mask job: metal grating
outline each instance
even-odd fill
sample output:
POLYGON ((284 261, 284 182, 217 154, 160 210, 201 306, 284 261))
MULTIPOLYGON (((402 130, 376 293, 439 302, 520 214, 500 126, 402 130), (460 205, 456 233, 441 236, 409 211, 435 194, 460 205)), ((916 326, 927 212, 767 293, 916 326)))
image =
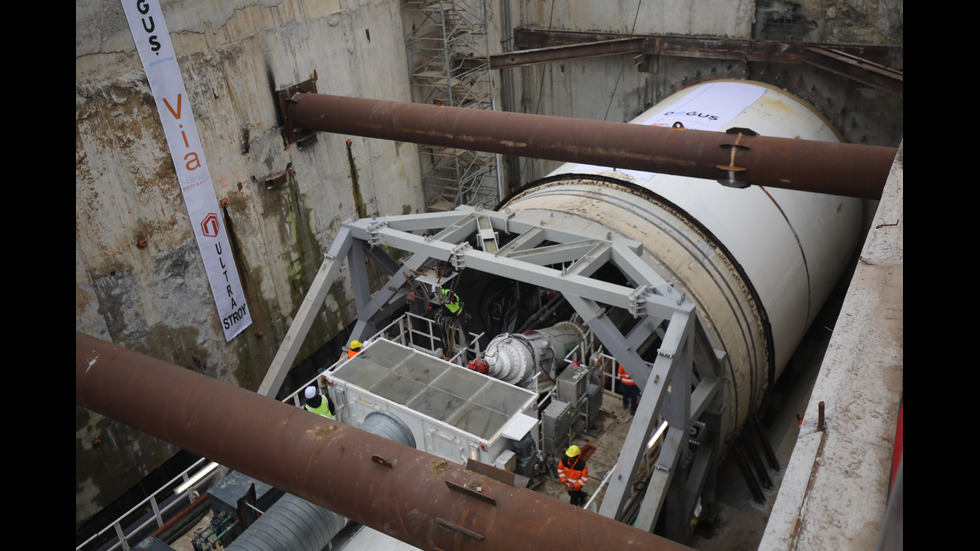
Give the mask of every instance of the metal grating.
POLYGON ((381 339, 369 344, 356 356, 334 371, 333 378, 361 388, 369 393, 455 427, 481 439, 489 439, 502 430, 509 420, 523 411, 535 398, 533 393, 393 342, 381 339))

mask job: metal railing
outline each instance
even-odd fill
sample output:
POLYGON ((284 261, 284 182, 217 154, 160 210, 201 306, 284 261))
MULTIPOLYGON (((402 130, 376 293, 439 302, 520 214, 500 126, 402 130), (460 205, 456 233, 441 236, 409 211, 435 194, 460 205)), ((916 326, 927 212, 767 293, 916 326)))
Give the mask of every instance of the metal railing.
MULTIPOLYGON (((119 550, 130 551, 131 546, 165 525, 177 512, 192 505, 199 495, 196 489, 211 481, 218 471, 217 464, 202 458, 176 477, 76 548, 76 551, 114 551, 119 550)), ((393 321, 375 335, 363 342, 365 348, 381 337, 434 355, 437 351, 430 346, 441 339, 435 335, 436 321, 407 312, 393 321)), ((335 370, 348 359, 343 357, 281 400, 301 408, 305 387, 315 385, 322 389, 327 383, 320 384, 320 377, 335 370)), ((613 358, 597 350, 596 355, 603 359, 602 379, 618 379, 613 358)), ((466 351, 470 357, 480 357, 479 339, 482 335, 470 334, 466 351)), ((577 347, 566 355, 564 361, 568 363, 591 356, 590 351, 580 351, 577 347)), ((459 349, 447 360, 462 366, 463 349, 459 349)), ((335 418, 342 419, 342 411, 334 411, 335 418)), ((540 393, 536 377, 534 391, 540 393)), ((615 394, 615 383, 612 388, 615 394)))
POLYGON ((199 496, 197 488, 209 482, 218 471, 215 464, 202 457, 187 469, 104 528, 76 547, 76 551, 88 550, 113 551, 117 550, 130 551, 132 543, 137 543, 157 530, 164 527, 168 521, 185 508, 192 506, 199 496))

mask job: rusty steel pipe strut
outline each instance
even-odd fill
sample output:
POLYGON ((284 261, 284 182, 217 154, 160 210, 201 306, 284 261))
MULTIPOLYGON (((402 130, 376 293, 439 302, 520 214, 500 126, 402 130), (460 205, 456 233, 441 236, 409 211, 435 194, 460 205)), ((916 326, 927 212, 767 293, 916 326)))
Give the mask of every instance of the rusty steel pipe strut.
POLYGON ((272 485, 423 550, 480 550, 603 549, 682 550, 688 547, 532 491, 507 485, 435 456, 186 369, 76 332, 76 404, 272 485))
POLYGON ((288 130, 303 129, 526 157, 715 180, 737 187, 754 185, 873 199, 879 198, 898 148, 759 136, 742 133, 713 132, 516 113, 355 98, 299 92, 284 103, 284 120, 288 130))

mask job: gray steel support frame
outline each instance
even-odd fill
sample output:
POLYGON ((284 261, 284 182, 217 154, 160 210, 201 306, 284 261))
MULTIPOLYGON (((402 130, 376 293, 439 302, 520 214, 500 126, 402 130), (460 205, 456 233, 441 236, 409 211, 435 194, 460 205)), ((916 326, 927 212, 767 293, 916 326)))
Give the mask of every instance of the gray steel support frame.
MULTIPOLYGON (((711 347, 693 307, 686 311, 678 310, 671 318, 646 382, 642 384, 644 398, 639 404, 599 512, 603 516, 621 519, 632 495, 634 483, 648 450, 650 440, 661 418, 669 427, 660 444, 659 455, 640 504, 634 526, 652 532, 663 510, 668 492, 672 495, 667 530, 679 536, 686 530, 709 471, 705 462, 710 462, 719 443, 715 441, 703 442, 697 451, 698 461, 695 468, 684 468, 683 477, 677 478, 679 461, 689 453, 688 446, 692 429, 705 412, 720 396, 724 384, 719 354, 704 354, 711 347)), ((626 370, 630 371, 626 361, 635 360, 627 348, 625 361, 621 362, 626 370)), ((621 357, 611 348, 617 359, 621 357)))
POLYGON ((540 221, 540 214, 489 211, 462 206, 453 211, 347 221, 333 244, 259 390, 268 396, 276 394, 339 270, 339 259, 348 259, 358 319, 351 337, 360 340, 372 336, 386 318, 404 306, 417 273, 429 259, 450 263, 455 270, 471 269, 560 292, 601 342, 644 391, 599 514, 621 520, 652 434, 662 419, 670 426, 661 444, 656 470, 651 474, 638 512, 637 525, 652 532, 670 492, 672 531, 686 528, 709 469, 710 451, 718 448, 718 442, 704 442, 694 461, 685 461, 682 476, 678 476, 678 464, 687 456, 689 435, 698 431, 696 425, 709 408, 715 409, 727 387, 723 378, 722 355, 714 349, 692 303, 676 292, 644 257, 642 244, 607 234, 587 234, 573 223, 564 224, 560 214, 540 221), (365 253, 393 274, 386 284, 373 293, 368 289, 365 253), (609 263, 627 278, 629 285, 619 285, 590 277, 609 263), (635 321, 625 335, 609 315, 611 307, 627 312, 635 321), (656 361, 650 366, 641 356, 642 346, 660 338, 656 361), (385 253, 382 246, 410 254, 401 265, 385 253), (510 237, 505 245, 497 247, 501 233, 510 237))
POLYGON ((288 371, 292 366, 300 349, 319 310, 322 306, 329 290, 342 265, 341 261, 346 257, 351 248, 350 230, 342 227, 326 256, 289 329, 274 358, 266 375, 257 391, 258 394, 274 398, 282 385, 288 371))

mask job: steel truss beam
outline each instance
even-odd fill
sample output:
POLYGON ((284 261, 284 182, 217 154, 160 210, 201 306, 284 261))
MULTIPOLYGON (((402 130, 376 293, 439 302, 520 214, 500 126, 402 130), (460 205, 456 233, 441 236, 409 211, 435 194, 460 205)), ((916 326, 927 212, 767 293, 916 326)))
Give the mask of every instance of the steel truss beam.
POLYGON ((565 220, 559 212, 541 221, 542 214, 529 211, 497 212, 462 206, 452 211, 347 221, 335 240, 262 385, 267 396, 276 393, 339 270, 338 261, 347 258, 358 318, 351 338, 364 339, 374 334, 383 320, 405 305, 420 269, 432 260, 450 263, 455 270, 470 269, 558 291, 578 313, 607 350, 642 388, 644 393, 599 513, 620 520, 647 452, 647 442, 662 419, 671 427, 662 442, 656 471, 651 476, 636 519, 645 530, 652 531, 670 493, 669 515, 679 530, 686 526, 705 480, 713 451, 720 444, 709 439, 717 430, 705 431, 709 437, 692 438, 712 415, 727 387, 722 375, 722 354, 714 349, 691 303, 675 291, 644 257, 642 244, 605 233, 591 232, 565 220), (366 254, 392 273, 387 283, 373 293, 367 288, 366 254), (613 265, 629 282, 616 284, 590 277, 605 265, 613 265), (635 322, 625 334, 609 316, 611 307, 629 312, 635 322), (660 338, 656 361, 651 366, 642 359, 643 348, 660 338), (381 248, 409 253, 407 260, 399 264, 381 248), (689 441, 695 439, 702 445, 692 463, 689 441), (497 248, 500 235, 507 235, 506 244, 497 248))
POLYGON ((897 46, 864 44, 810 43, 660 35, 636 36, 528 29, 514 29, 514 51, 490 56, 490 69, 501 69, 536 64, 614 55, 635 54, 634 61, 641 70, 650 72, 649 58, 658 56, 730 60, 771 63, 806 64, 897 95, 902 96, 904 80, 902 68, 903 62, 903 47, 897 46))
POLYGON ((268 371, 257 392, 258 394, 270 397, 276 396, 306 337, 320 308, 323 304, 327 294, 341 267, 341 262, 347 255, 352 247, 348 228, 341 228, 325 258, 286 335, 277 352, 268 371))
MULTIPOLYGON (((696 313, 691 309, 686 312, 678 310, 672 317, 643 390, 643 398, 638 407, 605 496, 599 513, 610 518, 622 518, 632 495, 635 480, 648 452, 648 443, 661 418, 670 427, 661 443, 655 471, 651 474, 634 525, 652 531, 663 508, 668 489, 676 496, 669 505, 677 512, 671 515, 682 526, 668 527, 670 531, 687 526, 708 473, 706 468, 684 469, 684 476, 676 480, 679 462, 692 452, 688 446, 692 433, 702 433, 699 423, 706 411, 715 406, 724 386, 721 365, 717 354, 704 355, 704 350, 710 346, 696 313)), ((719 443, 710 439, 716 430, 706 431, 699 442, 700 454, 708 453, 717 448, 719 443)))

